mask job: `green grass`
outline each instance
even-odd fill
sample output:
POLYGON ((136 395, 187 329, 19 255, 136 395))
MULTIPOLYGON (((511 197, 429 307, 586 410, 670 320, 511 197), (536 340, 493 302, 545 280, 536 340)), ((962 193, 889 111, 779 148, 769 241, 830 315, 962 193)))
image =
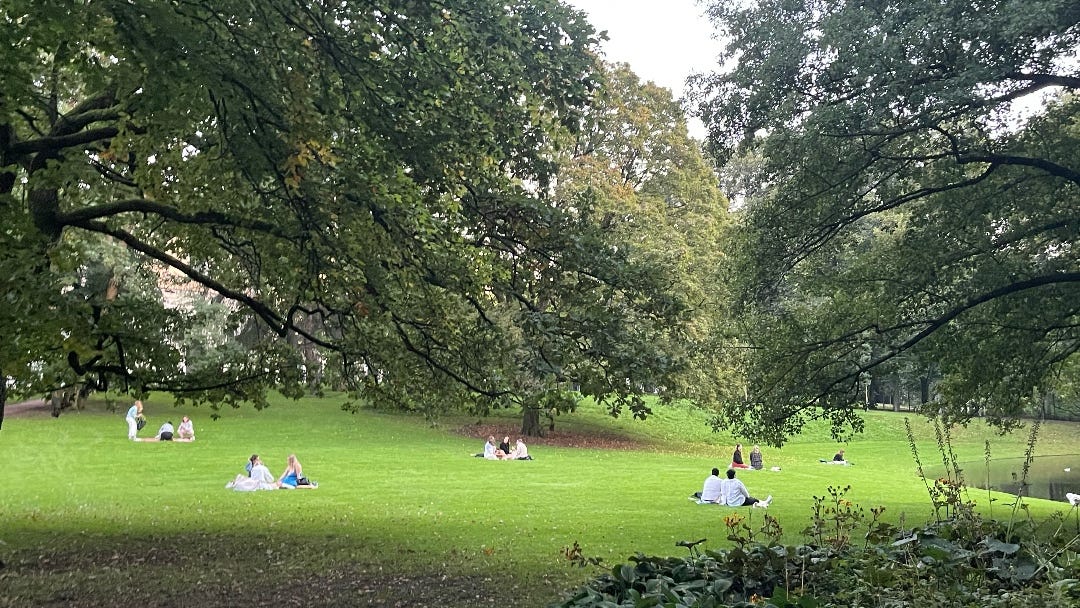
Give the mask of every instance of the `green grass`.
MULTIPOLYGON (((725 468, 734 439, 707 431, 702 413, 687 407, 658 408, 649 420, 610 419, 592 405, 557 420, 559 428, 623 433, 647 445, 640 451, 582 450, 531 443, 532 462, 490 462, 467 456, 481 450, 483 439, 450 432, 476 420, 450 417, 433 429, 417 418, 378 412, 346 413, 332 398, 279 401, 266 410, 230 410, 214 421, 207 409, 176 409, 163 399, 147 399, 148 436, 165 420, 188 414, 195 420, 198 440, 192 444, 127 442, 122 411, 106 412, 98 405, 54 419, 43 413, 7 419, 0 434, 0 452, 7 482, 0 494, 0 547, 0 606, 54 602, 79 604, 84 594, 108 596, 116 586, 135 579, 158 581, 159 589, 200 589, 200 606, 233 605, 236 592, 248 598, 262 593, 253 576, 278 595, 296 582, 319 577, 326 589, 325 606, 366 597, 375 603, 407 600, 444 584, 454 592, 438 599, 443 606, 488 605, 495 600, 542 606, 596 570, 572 568, 561 550, 577 541, 585 555, 617 564, 636 552, 681 556, 675 541, 709 537, 708 547, 726 547, 721 518, 732 510, 688 502, 712 466, 725 468), (296 453, 319 490, 240 493, 223 489, 252 453, 259 453, 275 475, 281 471, 288 453, 296 453)), ((824 427, 812 426, 781 449, 763 448, 766 466, 783 470, 739 473, 755 496, 774 495, 769 513, 778 518, 793 543, 808 524, 814 495, 824 496, 828 487, 852 486, 847 497, 866 508, 885 505, 887 520, 921 524, 933 515, 908 447, 901 414, 869 413, 866 433, 845 445, 852 467, 819 464, 837 450, 824 427)), ((1027 435, 998 436, 979 423, 952 433, 959 460, 982 461, 985 439, 990 439, 994 458, 1022 457, 1027 435)), ((1068 453, 1078 425, 1048 423, 1041 432, 1037 454, 1068 453)), ((912 416, 924 464, 941 463, 930 425, 912 416)), ((1038 519, 1067 510, 1062 503, 1031 499, 1028 512, 1038 519)), ((154 598, 152 589, 131 595, 131 606, 154 598)), ((517 419, 508 413, 484 420, 512 425, 517 419)), ((971 495, 986 511, 987 493, 972 489, 971 495)))

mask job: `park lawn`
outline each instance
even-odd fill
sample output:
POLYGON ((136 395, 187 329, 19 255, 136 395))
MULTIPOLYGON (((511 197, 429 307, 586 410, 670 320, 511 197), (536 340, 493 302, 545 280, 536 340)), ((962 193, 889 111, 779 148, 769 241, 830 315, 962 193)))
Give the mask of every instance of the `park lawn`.
MULTIPOLYGON (((39 412, 6 420, 0 435, 0 452, 8 482, 0 493, 0 606, 49 605, 183 606, 276 605, 401 605, 484 606, 496 604, 546 605, 599 569, 574 567, 563 551, 577 542, 582 554, 613 565, 636 553, 684 555, 675 542, 709 537, 708 548, 728 547, 721 518, 734 510, 687 501, 713 466, 726 468, 734 438, 708 431, 703 413, 685 406, 659 407, 647 421, 609 418, 591 403, 556 421, 560 429, 625 434, 642 442, 638 451, 590 450, 530 444, 531 462, 491 462, 469 456, 481 450, 483 438, 459 434, 474 418, 448 417, 435 429, 417 417, 364 410, 354 414, 342 411, 340 397, 273 401, 267 410, 226 410, 214 421, 209 409, 173 408, 164 397, 147 399, 148 436, 165 420, 188 414, 195 420, 198 440, 192 444, 127 442, 122 410, 105 411, 101 404, 54 419, 39 412), (296 453, 320 489, 247 493, 224 490, 251 453, 259 453, 273 472, 279 474, 289 453, 296 453)), ((822 427, 814 425, 780 449, 764 447, 766 466, 782 470, 739 473, 755 496, 775 496, 768 513, 779 520, 788 542, 798 542, 810 520, 813 497, 851 486, 845 497, 867 509, 885 505, 887 521, 918 525, 934 516, 922 480, 917 476, 901 414, 870 412, 864 433, 844 445, 853 467, 820 464, 839 447, 822 427)), ((979 423, 952 432, 958 460, 982 462, 986 439, 995 458, 1023 457, 1027 433, 1001 437, 979 423)), ((1036 454, 1067 453, 1078 425, 1048 422, 1040 433, 1036 454)), ((910 415, 923 464, 941 463, 931 425, 910 415)), ((1030 498, 1020 516, 1040 519, 1068 510, 1064 504, 1030 498)), ((1006 517, 1008 496, 998 494, 994 515, 1006 517)), ((484 419, 484 423, 516 424, 510 413, 484 419)), ((985 491, 970 491, 983 510, 989 502, 985 491)), ((765 511, 742 509, 757 523, 765 511)))

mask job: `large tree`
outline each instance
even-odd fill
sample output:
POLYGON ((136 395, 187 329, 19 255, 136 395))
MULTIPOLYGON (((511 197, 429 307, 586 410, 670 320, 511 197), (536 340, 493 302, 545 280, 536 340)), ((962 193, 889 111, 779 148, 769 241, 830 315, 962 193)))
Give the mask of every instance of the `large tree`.
POLYGON ((322 349, 344 381, 370 401, 426 409, 442 403, 500 402, 513 395, 530 394, 539 374, 577 381, 591 394, 624 398, 661 381, 668 368, 642 332, 676 319, 683 305, 659 292, 637 260, 602 247, 602 229, 552 200, 551 178, 564 132, 578 128, 595 83, 594 32, 581 14, 553 0, 312 2, 273 0, 35 2, 11 0, 0 5, 0 262, 6 300, 0 314, 5 331, 0 370, 21 391, 76 383, 135 391, 163 390, 215 405, 260 398, 267 386, 295 392, 312 362, 281 337, 322 349), (210 317, 175 301, 212 293, 230 314, 210 317))
POLYGON ((670 377, 666 395, 689 398, 703 404, 712 404, 728 392, 732 370, 722 345, 730 326, 722 275, 727 266, 725 241, 728 227, 728 202, 719 188, 719 180, 711 164, 704 158, 700 143, 689 135, 685 111, 668 89, 640 80, 627 64, 605 64, 594 101, 559 173, 558 192, 578 206, 585 200, 593 221, 601 224, 612 246, 647 261, 665 287, 687 306, 681 322, 653 338, 661 349, 679 361, 678 372, 670 377))
POLYGON ((839 434, 860 424, 852 406, 862 401, 869 375, 903 356, 940 373, 934 407, 961 418, 975 411, 1008 421, 1050 385, 1080 347, 1080 123, 1080 3, 1064 0, 965 2, 900 1, 826 2, 763 0, 751 3, 712 2, 710 13, 727 45, 722 62, 731 68, 698 81, 699 108, 709 130, 711 149, 722 159, 739 158, 757 186, 743 204, 740 296, 747 322, 747 345, 754 354, 746 403, 729 409, 724 423, 780 441, 809 417, 827 416, 839 434))

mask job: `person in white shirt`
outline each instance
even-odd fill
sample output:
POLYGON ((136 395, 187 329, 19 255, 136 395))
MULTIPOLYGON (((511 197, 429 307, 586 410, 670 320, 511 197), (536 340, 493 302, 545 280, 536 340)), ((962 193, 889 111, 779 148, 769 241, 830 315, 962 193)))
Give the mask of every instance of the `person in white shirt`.
POLYGON ((494 436, 489 436, 489 437, 484 446, 483 455, 483 459, 494 460, 498 459, 496 455, 496 449, 494 436))
POLYGON ((270 490, 277 489, 278 485, 275 477, 262 462, 258 455, 252 455, 249 461, 248 475, 238 474, 234 480, 226 484, 226 488, 232 489, 236 491, 245 491, 270 490))
POLYGON ((771 495, 764 500, 759 500, 751 496, 742 481, 735 478, 736 473, 734 469, 729 469, 726 473, 727 479, 721 481, 721 492, 723 504, 733 507, 750 506, 762 507, 763 508, 768 507, 772 499, 771 495))
POLYGON ((526 446, 522 439, 518 438, 514 449, 510 454, 508 459, 515 460, 531 460, 526 446))
POLYGON ((714 503, 721 502, 721 487, 722 481, 719 475, 720 472, 718 468, 713 468, 710 475, 704 482, 702 490, 693 496, 701 502, 705 502, 714 503))
POLYGON ((195 438, 194 433, 193 424, 188 416, 183 416, 182 421, 177 430, 177 435, 176 439, 182 441, 194 441, 195 438))

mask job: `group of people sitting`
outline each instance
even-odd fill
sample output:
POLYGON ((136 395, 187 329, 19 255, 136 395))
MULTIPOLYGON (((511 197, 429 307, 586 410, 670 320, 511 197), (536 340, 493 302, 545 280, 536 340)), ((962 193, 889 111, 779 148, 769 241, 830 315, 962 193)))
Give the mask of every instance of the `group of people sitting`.
POLYGON ((529 454, 527 447, 521 438, 517 439, 514 447, 511 449, 509 436, 504 436, 503 441, 496 446, 494 436, 489 436, 485 444, 483 453, 474 455, 489 460, 533 460, 529 454))
POLYGON ((767 508, 771 503, 773 496, 769 495, 765 500, 760 500, 752 496, 742 481, 736 478, 736 470, 728 469, 726 473, 726 478, 721 478, 719 468, 713 468, 710 476, 706 478, 702 491, 694 493, 690 498, 700 503, 708 503, 719 504, 731 507, 754 506, 752 507, 767 508))
POLYGON ((172 422, 168 421, 161 425, 156 435, 153 437, 137 439, 137 441, 147 442, 164 441, 190 442, 195 440, 195 434, 192 422, 188 416, 183 416, 180 424, 178 428, 174 428, 172 422))
POLYGON ((290 454, 287 459, 287 464, 285 470, 280 477, 275 478, 257 454, 253 454, 245 465, 246 474, 238 474, 235 479, 226 484, 226 488, 238 491, 247 491, 285 489, 313 489, 318 487, 317 482, 311 481, 304 475, 302 466, 295 454, 290 454))
POLYGON ((748 469, 761 470, 763 467, 763 457, 759 446, 754 445, 749 455, 750 465, 745 464, 742 453, 742 443, 737 443, 732 458, 730 467, 734 469, 748 469))

